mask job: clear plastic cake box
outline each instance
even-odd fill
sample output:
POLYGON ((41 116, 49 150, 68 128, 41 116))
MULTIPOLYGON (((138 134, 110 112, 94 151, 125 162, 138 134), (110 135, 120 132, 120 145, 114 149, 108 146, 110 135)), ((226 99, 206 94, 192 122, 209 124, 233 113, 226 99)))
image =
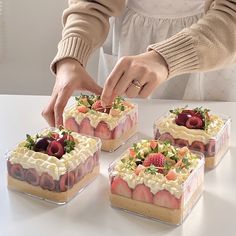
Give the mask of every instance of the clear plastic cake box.
MULTIPOLYGON (((133 104, 134 106, 135 107, 123 116, 119 118, 117 122, 115 127, 111 130, 109 129, 108 133, 104 130, 100 129, 96 129, 100 123, 106 124, 106 122, 102 121, 98 123, 96 127, 93 127, 90 122, 89 118, 86 117, 82 120, 80 122, 76 121, 76 118, 72 116, 67 117, 67 119, 64 118, 65 122, 64 121, 64 126, 68 129, 78 133, 85 134, 93 135, 101 139, 102 143, 102 145, 101 149, 104 151, 112 152, 114 151, 121 146, 137 132, 138 126, 138 106, 137 104, 133 104), (87 121, 82 123, 84 124, 85 123, 90 125, 89 129, 84 129, 81 125, 83 120, 87 121)), ((72 109, 76 106, 75 104, 65 110, 64 116, 72 109)))
MULTIPOLYGON (((8 183, 8 189, 19 192, 44 200, 58 204, 64 204, 68 202, 78 194, 83 191, 86 186, 93 182, 100 172, 100 163, 99 163, 101 147, 101 142, 99 138, 82 135, 77 134, 75 135, 91 138, 96 142, 94 152, 86 158, 85 156, 79 164, 75 166, 75 160, 70 163, 66 161, 65 162, 61 161, 63 158, 56 160, 55 166, 46 164, 47 162, 57 157, 52 156, 46 156, 42 154, 43 158, 35 159, 35 151, 25 152, 22 149, 20 156, 22 160, 32 160, 29 162, 25 161, 24 163, 20 161, 17 164, 17 158, 11 158, 14 156, 14 152, 20 143, 6 154, 8 175, 7 179, 8 183), (58 172, 54 177, 51 173, 54 167, 58 172), (59 169, 64 169, 63 173, 60 176, 59 173, 59 169), (72 168, 71 163, 75 167, 72 168), (14 162, 10 161, 14 159, 14 162)), ((50 128, 50 131, 54 131, 54 128, 50 128)))
MULTIPOLYGON (((205 164, 204 156, 202 153, 194 151, 190 151, 198 156, 200 160, 198 165, 191 173, 182 185, 181 185, 183 192, 182 196, 180 198, 180 205, 179 209, 172 209, 165 207, 163 207, 149 203, 139 201, 129 198, 122 196, 109 192, 110 202, 111 206, 114 208, 138 215, 147 218, 169 224, 174 225, 178 225, 182 224, 202 195, 203 191, 204 179, 204 162, 205 164)), ((110 188, 112 183, 112 182, 116 175, 114 168, 118 160, 120 160, 128 151, 128 150, 117 159, 111 163, 108 170, 109 176, 110 188)))
MULTIPOLYGON (((230 144, 231 119, 230 117, 224 115, 216 114, 217 115, 223 119, 224 123, 224 124, 217 134, 209 139, 209 141, 205 144, 204 145, 204 151, 202 151, 198 148, 197 147, 187 146, 192 150, 204 153, 205 158, 205 167, 208 169, 212 169, 216 167, 220 162, 227 151, 228 151, 230 144)), ((156 120, 153 127, 154 131, 154 138, 163 141, 169 141, 172 145, 181 146, 185 146, 183 145, 178 145, 178 143, 181 138, 176 138, 171 135, 173 135, 171 131, 167 132, 161 133, 158 126, 158 123, 169 115, 169 113, 167 113, 156 120)), ((195 141, 199 142, 198 138, 197 138, 193 141, 195 141)))

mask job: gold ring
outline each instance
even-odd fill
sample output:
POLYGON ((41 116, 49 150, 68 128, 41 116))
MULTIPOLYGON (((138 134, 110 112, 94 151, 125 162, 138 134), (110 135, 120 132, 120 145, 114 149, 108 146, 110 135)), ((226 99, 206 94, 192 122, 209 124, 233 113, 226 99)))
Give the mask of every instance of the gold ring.
POLYGON ((131 83, 132 85, 138 89, 141 89, 142 87, 141 83, 136 79, 134 79, 131 83))

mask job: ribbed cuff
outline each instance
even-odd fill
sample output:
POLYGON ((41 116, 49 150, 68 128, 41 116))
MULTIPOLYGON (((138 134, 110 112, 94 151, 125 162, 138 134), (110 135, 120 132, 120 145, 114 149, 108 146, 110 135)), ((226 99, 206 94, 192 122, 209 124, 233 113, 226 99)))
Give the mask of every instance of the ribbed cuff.
POLYGON ((50 66, 53 73, 56 73, 56 63, 61 60, 67 58, 72 58, 78 61, 84 66, 86 66, 88 59, 92 51, 92 47, 83 39, 76 37, 70 37, 61 41, 58 45, 58 50, 57 54, 53 60, 50 66))
POLYGON ((176 35, 175 35, 168 39, 159 43, 154 44, 149 46, 147 50, 154 50, 162 56, 165 60, 168 66, 169 72, 168 78, 174 77, 174 76, 190 72, 193 72, 199 69, 199 59, 197 54, 196 47, 194 44, 192 37, 187 34, 183 32, 181 32, 176 35))

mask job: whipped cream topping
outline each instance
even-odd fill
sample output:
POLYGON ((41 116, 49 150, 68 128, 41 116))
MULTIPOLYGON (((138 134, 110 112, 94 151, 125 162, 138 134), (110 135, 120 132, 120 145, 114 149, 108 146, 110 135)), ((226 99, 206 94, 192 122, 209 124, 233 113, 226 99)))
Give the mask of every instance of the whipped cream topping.
POLYGON ((166 116, 161 118, 155 122, 154 127, 155 130, 159 129, 160 134, 166 133, 166 132, 171 134, 175 139, 179 139, 179 138, 188 140, 190 144, 195 141, 200 141, 204 143, 205 144, 207 144, 211 138, 215 137, 219 131, 220 131, 224 124, 224 121, 219 116, 215 115, 211 115, 211 121, 209 125, 207 130, 195 129, 188 129, 188 128, 184 126, 180 126, 175 123, 175 116, 174 114, 170 114, 166 116))
MULTIPOLYGON (((24 141, 18 144, 16 148, 8 154, 9 160, 12 164, 20 164, 26 169, 31 168, 35 168, 39 175, 44 172, 46 172, 52 176, 54 180, 59 180, 60 176, 64 174, 68 171, 75 169, 80 163, 85 163, 86 159, 92 156, 101 146, 101 142, 99 139, 85 136, 72 132, 71 134, 74 138, 75 144, 75 148, 69 153, 65 153, 60 160, 54 156, 50 156, 44 153, 36 152, 25 147, 26 142, 24 141)), ((50 129, 48 129, 41 132, 40 135, 41 136, 47 135, 50 129)))
MULTIPOLYGON (((114 167, 112 173, 113 176, 118 176, 125 180, 130 188, 133 189, 139 184, 143 184, 149 187, 151 192, 155 194, 159 191, 164 189, 169 191, 174 196, 179 199, 182 195, 184 191, 184 184, 190 175, 190 172, 198 168, 202 164, 202 160, 198 159, 195 155, 189 156, 190 165, 188 170, 184 168, 179 171, 176 180, 168 180, 163 174, 159 173, 152 174, 147 172, 143 171, 137 176, 132 168, 128 168, 121 159, 129 159, 129 152, 126 152, 121 158, 120 160, 114 163, 114 167)), ((145 151, 147 143, 144 142, 140 145, 143 145, 145 151)))
POLYGON ((77 110, 77 106, 78 105, 74 104, 65 111, 63 115, 65 120, 72 117, 73 117, 79 125, 84 118, 88 118, 92 127, 96 128, 99 122, 103 121, 106 122, 110 130, 113 130, 119 123, 124 122, 125 118, 126 120, 126 115, 131 115, 136 112, 137 108, 136 106, 132 107, 126 107, 126 108, 123 112, 122 110, 118 116, 113 116, 109 114, 95 111, 93 110, 89 111, 86 113, 78 112, 77 110))

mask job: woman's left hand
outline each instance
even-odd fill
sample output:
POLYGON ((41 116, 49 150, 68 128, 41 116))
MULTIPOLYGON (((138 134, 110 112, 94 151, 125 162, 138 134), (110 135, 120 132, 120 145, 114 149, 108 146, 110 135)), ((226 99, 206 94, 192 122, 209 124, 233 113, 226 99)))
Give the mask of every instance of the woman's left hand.
POLYGON ((149 96, 159 85, 167 79, 168 75, 168 67, 163 57, 153 50, 148 52, 134 56, 127 56, 120 59, 117 63, 110 75, 109 75, 105 84, 101 98, 105 106, 112 103, 113 99, 117 96, 121 96, 125 94, 130 98, 138 97, 145 98, 149 96))

